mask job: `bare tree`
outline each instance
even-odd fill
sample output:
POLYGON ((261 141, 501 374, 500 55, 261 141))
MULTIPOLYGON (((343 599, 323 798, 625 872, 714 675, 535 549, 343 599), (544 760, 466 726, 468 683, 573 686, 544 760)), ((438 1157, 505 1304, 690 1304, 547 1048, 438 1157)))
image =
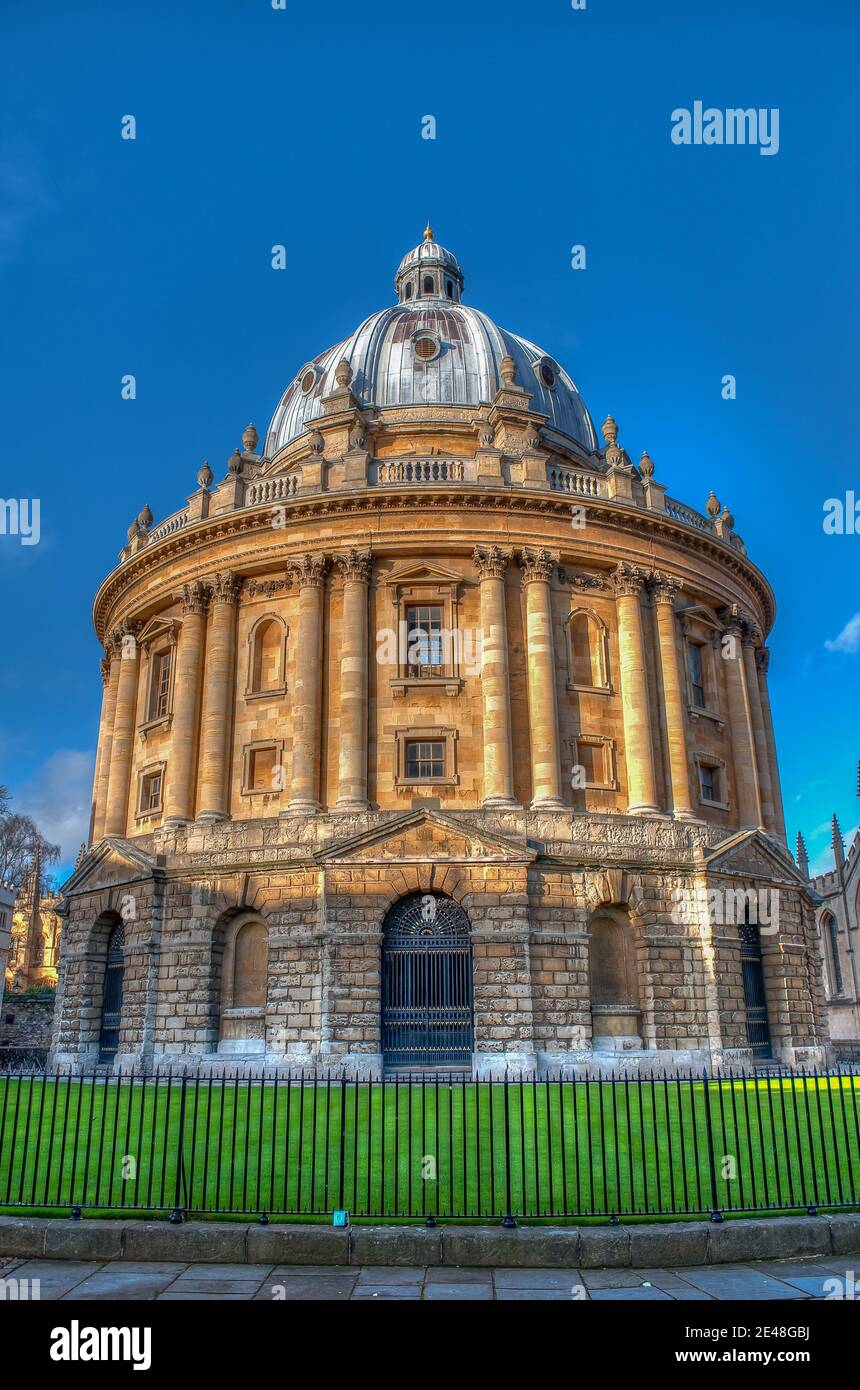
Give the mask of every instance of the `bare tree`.
MULTIPOLYGON (((7 788, 0 784, 0 879, 21 886, 38 858, 40 862, 40 879, 45 866, 59 861, 60 847, 47 841, 34 820, 26 815, 11 810, 11 798, 7 788)), ((39 886, 40 892, 44 886, 43 881, 39 886)))

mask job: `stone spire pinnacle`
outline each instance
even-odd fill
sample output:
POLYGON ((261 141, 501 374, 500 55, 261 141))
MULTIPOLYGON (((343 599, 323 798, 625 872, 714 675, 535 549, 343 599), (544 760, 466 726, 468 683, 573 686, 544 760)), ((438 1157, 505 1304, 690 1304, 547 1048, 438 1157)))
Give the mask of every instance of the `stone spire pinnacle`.
POLYGON ((809 879, 809 866, 807 850, 802 833, 798 831, 796 847, 796 860, 798 867, 804 876, 809 879))
POLYGON ((844 863, 845 858, 844 843, 837 817, 834 813, 832 820, 832 835, 831 840, 836 868, 840 870, 844 863))

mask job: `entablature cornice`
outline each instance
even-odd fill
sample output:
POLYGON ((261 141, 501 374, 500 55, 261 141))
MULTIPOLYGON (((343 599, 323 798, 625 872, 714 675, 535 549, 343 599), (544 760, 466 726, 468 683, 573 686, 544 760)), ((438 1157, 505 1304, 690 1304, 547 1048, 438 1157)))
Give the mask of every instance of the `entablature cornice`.
MULTIPOLYGON (((742 585, 742 592, 758 603, 764 633, 771 628, 775 614, 774 596, 762 572, 728 543, 668 517, 606 499, 588 499, 591 534, 599 527, 624 537, 641 538, 642 547, 622 547, 617 555, 607 551, 605 540, 588 540, 582 533, 563 543, 561 535, 570 535, 570 500, 553 494, 458 484, 319 495, 294 499, 284 508, 284 527, 272 528, 270 506, 248 508, 195 522, 132 557, 105 579, 94 600, 93 619, 100 639, 115 622, 124 600, 133 598, 136 587, 144 589, 133 611, 154 612, 181 584, 207 576, 226 564, 239 572, 261 573, 310 548, 307 533, 294 538, 293 532, 321 522, 347 522, 352 518, 379 519, 423 511, 436 518, 444 507, 461 512, 490 513, 493 532, 500 535, 499 518, 505 516, 505 543, 519 546, 551 543, 561 550, 562 565, 600 556, 602 565, 651 556, 644 546, 659 540, 676 550, 679 575, 700 576, 702 558, 714 563, 715 573, 706 583, 716 590, 715 601, 729 606, 738 600, 730 584, 719 585, 720 573, 742 585), (526 523, 536 518, 563 523, 562 534, 536 535, 526 523), (224 553, 224 544, 253 540, 265 534, 267 543, 224 553), (188 568, 177 574, 177 561, 192 560, 188 568), (515 528, 520 519, 526 524, 520 533, 515 528)), ((485 536, 464 530, 461 538, 448 527, 440 530, 439 546, 469 555, 485 536)), ((377 531, 374 553, 409 554, 411 527, 405 526, 400 541, 377 531)), ((312 549, 341 549, 350 540, 347 528, 324 539, 318 530, 312 549)), ((425 548, 434 531, 421 528, 425 548)), ((671 562, 663 556, 659 565, 666 570, 671 562)), ((364 539, 368 530, 366 523, 361 529, 364 539)))

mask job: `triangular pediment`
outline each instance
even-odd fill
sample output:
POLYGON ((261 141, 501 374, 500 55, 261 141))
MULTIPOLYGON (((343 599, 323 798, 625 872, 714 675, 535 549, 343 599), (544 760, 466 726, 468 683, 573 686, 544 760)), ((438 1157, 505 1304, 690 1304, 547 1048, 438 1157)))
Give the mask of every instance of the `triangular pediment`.
POLYGON ((73 873, 60 889, 61 896, 66 897, 73 893, 90 892, 101 888, 151 877, 157 870, 155 858, 125 840, 109 836, 90 847, 73 873))
POLYGON ((390 585, 433 584, 443 584, 462 583, 464 577, 462 573, 443 566, 425 562, 411 562, 400 566, 382 577, 382 582, 390 585))
POLYGON ((155 616, 148 620, 138 635, 138 645, 144 647, 163 638, 167 638, 171 643, 175 642, 177 630, 179 625, 177 620, 155 616))
POLYGON ((790 883, 809 891, 809 885, 786 850, 782 849, 760 830, 750 829, 737 832, 711 848, 705 857, 705 864, 709 872, 764 877, 786 883, 790 883))
POLYGON ((315 856, 319 862, 468 862, 472 861, 532 863, 537 853, 525 843, 480 830, 443 812, 414 810, 384 824, 352 837, 333 841, 315 856))

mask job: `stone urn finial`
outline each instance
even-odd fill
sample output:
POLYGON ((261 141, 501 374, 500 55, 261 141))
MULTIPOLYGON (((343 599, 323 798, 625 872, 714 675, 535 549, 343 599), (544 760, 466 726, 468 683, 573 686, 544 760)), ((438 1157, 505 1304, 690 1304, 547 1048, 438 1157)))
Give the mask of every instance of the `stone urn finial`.
POLYGON ((709 517, 713 520, 719 514, 721 507, 720 501, 711 489, 706 502, 706 511, 709 517))
POLYGON ((259 439, 257 432, 253 423, 249 423, 246 427, 242 435, 242 440, 244 452, 249 454, 253 454, 259 439))
POLYGON ((516 362, 512 356, 507 355, 501 359, 499 369, 501 378, 504 385, 509 387, 516 385, 516 362))
POLYGON ((734 518, 727 506, 724 506, 720 517, 720 521, 722 528, 725 532, 732 532, 734 525, 734 518))
POLYGON ((604 438, 608 445, 614 446, 617 440, 618 432, 618 427, 616 422, 612 416, 608 414, 602 426, 602 433, 604 438))
POLYGON ((335 380, 338 386, 345 389, 351 384, 353 377, 352 369, 349 363, 346 359, 341 359, 337 365, 335 371, 335 380))
POLYGON ((639 463, 639 471, 642 477, 647 480, 651 479, 654 473, 654 464, 646 450, 643 450, 639 463))
POLYGON ((197 475, 197 480, 198 484, 201 489, 207 489, 211 486, 213 479, 213 473, 206 459, 202 463, 197 475))
POLYGON ((137 522, 138 526, 141 531, 146 532, 152 524, 153 519, 153 515, 148 504, 146 504, 138 515, 137 522))
POLYGON ((238 449, 234 449, 228 460, 228 468, 230 473, 237 476, 242 474, 244 470, 244 461, 242 456, 238 449))

